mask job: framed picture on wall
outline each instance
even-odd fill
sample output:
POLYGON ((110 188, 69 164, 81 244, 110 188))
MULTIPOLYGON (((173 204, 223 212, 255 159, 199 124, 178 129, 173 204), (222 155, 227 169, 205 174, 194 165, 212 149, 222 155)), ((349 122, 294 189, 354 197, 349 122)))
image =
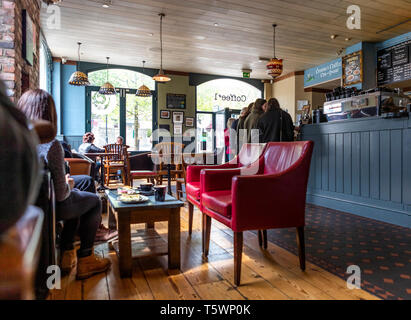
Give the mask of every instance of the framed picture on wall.
POLYGON ((182 111, 175 111, 171 114, 173 114, 173 123, 176 124, 183 124, 184 120, 184 112, 182 111))
POLYGON ((166 110, 161 110, 160 113, 160 118, 163 119, 170 119, 170 115, 171 115, 170 111, 166 110))
POLYGON ((194 127, 194 118, 190 117, 186 117, 186 119, 185 123, 186 127, 194 127))
POLYGON ((33 65, 34 57, 35 52, 36 54, 36 29, 34 24, 27 10, 22 10, 22 54, 24 59, 31 65, 33 65))
POLYGON ((183 131, 183 125, 181 124, 174 124, 174 135, 182 135, 183 131))
POLYGON ((179 94, 167 93, 166 98, 166 104, 167 108, 174 109, 185 109, 186 107, 186 95, 184 94, 179 94))

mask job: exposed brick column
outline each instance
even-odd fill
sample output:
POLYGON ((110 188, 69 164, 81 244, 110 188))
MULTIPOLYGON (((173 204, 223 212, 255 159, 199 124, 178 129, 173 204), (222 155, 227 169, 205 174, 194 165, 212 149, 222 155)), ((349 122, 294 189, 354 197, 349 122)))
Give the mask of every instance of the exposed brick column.
POLYGON ((40 34, 40 0, 0 0, 0 77, 5 83, 8 90, 8 95, 12 100, 17 101, 22 93, 22 79, 25 75, 29 80, 29 84, 30 88, 37 88, 39 81, 39 64, 40 34), (32 66, 25 60, 22 54, 22 37, 23 33, 22 26, 22 9, 27 10, 32 20, 36 30, 36 53, 34 57, 32 66))

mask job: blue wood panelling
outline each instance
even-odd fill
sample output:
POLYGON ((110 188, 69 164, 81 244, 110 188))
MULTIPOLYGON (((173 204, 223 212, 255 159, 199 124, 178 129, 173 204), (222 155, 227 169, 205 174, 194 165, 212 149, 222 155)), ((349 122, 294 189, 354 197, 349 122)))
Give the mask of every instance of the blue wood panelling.
POLYGON ((352 175, 351 179, 352 183, 352 194, 355 195, 360 195, 360 167, 361 145, 360 134, 359 132, 355 132, 353 133, 352 134, 352 159, 351 157, 352 163, 352 175))
POLYGON ((307 193, 307 201, 314 203, 400 225, 411 227, 411 119, 381 119, 376 117, 368 119, 355 119, 339 122, 308 125, 302 128, 302 139, 307 140, 313 140, 315 144, 307 193))

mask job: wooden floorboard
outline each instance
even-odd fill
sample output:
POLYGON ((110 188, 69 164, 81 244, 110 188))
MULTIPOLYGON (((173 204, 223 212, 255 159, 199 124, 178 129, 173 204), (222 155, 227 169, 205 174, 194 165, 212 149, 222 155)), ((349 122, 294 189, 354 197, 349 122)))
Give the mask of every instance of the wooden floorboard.
MULTIPOLYGON (((120 278, 117 255, 107 243, 96 246, 95 251, 111 260, 112 266, 107 272, 82 281, 75 280, 75 270, 69 275, 62 278, 62 288, 51 292, 49 298, 54 300, 65 299, 103 300, 130 299, 169 299, 173 300, 196 299, 227 300, 234 299, 273 299, 277 300, 294 299, 321 299, 325 300, 342 299, 379 299, 365 291, 348 289, 344 280, 308 262, 305 273, 299 269, 298 258, 290 252, 270 242, 267 250, 260 249, 257 237, 253 232, 244 232, 244 244, 241 283, 240 287, 234 286, 233 253, 233 238, 232 231, 223 225, 213 220, 211 234, 210 250, 208 259, 203 258, 201 252, 201 214, 197 209, 194 214, 193 235, 188 237, 188 211, 183 207, 181 218, 181 271, 168 271, 167 266, 167 256, 143 257, 134 260, 132 278, 120 278)), ((156 223, 156 230, 162 239, 167 240, 167 222, 156 223)), ((143 225, 132 225, 132 232, 143 227, 143 225)))

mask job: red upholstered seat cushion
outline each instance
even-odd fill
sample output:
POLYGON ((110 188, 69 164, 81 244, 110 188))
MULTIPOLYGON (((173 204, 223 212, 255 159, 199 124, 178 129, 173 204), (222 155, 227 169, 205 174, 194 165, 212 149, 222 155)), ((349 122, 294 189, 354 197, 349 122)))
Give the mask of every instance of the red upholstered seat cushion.
POLYGON ((133 171, 130 171, 130 175, 133 176, 154 176, 158 174, 157 172, 146 170, 137 170, 133 171))
POLYGON ((191 182, 186 184, 186 193, 190 195, 192 197, 198 200, 200 199, 200 182, 191 182))
POLYGON ((231 218, 232 204, 231 190, 219 190, 217 191, 213 191, 202 194, 202 205, 226 217, 227 218, 231 218))

